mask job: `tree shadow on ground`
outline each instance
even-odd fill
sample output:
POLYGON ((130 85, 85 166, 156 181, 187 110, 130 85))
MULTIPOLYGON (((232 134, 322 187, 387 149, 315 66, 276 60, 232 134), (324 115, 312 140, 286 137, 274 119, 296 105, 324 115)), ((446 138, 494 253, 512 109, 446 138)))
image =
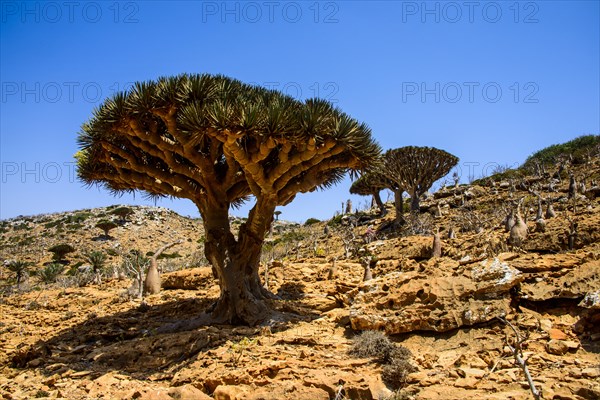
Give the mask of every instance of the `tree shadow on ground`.
POLYGON ((96 242, 103 242, 110 241, 116 239, 113 237, 114 236, 101 234, 90 239, 93 241, 96 242))
POLYGON ((290 300, 297 300, 303 298, 306 287, 304 283, 300 282, 286 282, 278 289, 277 294, 281 299, 290 300))
MULTIPOLYGON (((131 375, 137 379, 147 379, 162 374, 173 374, 197 359, 198 354, 221 346, 229 340, 236 341, 261 334, 262 327, 237 327, 229 325, 211 325, 211 319, 205 312, 216 299, 212 298, 195 298, 173 301, 157 305, 142 305, 125 311, 101 317, 90 316, 87 320, 62 330, 48 340, 41 340, 28 348, 22 348, 11 355, 12 366, 19 368, 34 368, 49 376, 70 370, 83 371, 92 378, 100 376, 110 371, 131 375)), ((270 327, 271 333, 292 329, 298 321, 310 321, 320 316, 300 304, 292 305, 283 300, 269 301, 273 312, 262 325, 270 327)))

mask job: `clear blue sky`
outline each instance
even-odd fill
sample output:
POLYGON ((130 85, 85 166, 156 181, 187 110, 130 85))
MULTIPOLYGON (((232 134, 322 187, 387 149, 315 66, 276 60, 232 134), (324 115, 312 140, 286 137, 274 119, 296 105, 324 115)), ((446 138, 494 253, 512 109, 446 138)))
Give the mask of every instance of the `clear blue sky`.
MULTIPOLYGON (((459 2, 385 1, 162 2, 156 1, 37 2, 1 1, 1 55, 0 152, 2 169, 0 203, 0 218, 101 206, 118 203, 150 204, 139 195, 114 198, 102 190, 86 188, 76 180, 72 155, 77 151, 76 136, 80 126, 103 99, 132 82, 185 72, 221 73, 246 81, 278 88, 296 97, 327 97, 357 119, 367 122, 384 149, 409 145, 434 146, 459 156, 462 181, 485 174, 494 164, 515 165, 540 148, 585 134, 600 133, 600 10, 598 1, 459 2)), ((330 218, 348 197, 349 180, 333 189, 299 196, 283 210, 282 219, 302 221, 309 217, 330 218)), ((199 215, 192 203, 186 200, 166 200, 159 203, 184 215, 199 215)), ((352 196, 355 205, 368 199, 352 196)), ((246 215, 247 207, 233 214, 246 215)))

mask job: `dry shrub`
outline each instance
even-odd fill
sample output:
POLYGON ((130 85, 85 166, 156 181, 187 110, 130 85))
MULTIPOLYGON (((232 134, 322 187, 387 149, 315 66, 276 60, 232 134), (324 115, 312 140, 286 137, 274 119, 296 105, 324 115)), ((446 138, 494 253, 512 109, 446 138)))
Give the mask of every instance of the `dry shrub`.
POLYGON ((398 357, 394 357, 389 364, 387 364, 383 367, 382 374, 382 379, 385 384, 393 389, 398 389, 405 386, 407 375, 418 370, 410 363, 407 358, 398 357))
POLYGON ((434 231, 435 221, 433 216, 428 213, 418 214, 420 213, 411 213, 404 215, 404 223, 401 228, 400 231, 403 236, 422 235, 431 235, 434 231))
POLYGON ((390 362, 396 350, 397 346, 389 340, 387 336, 381 332, 369 330, 363 332, 354 338, 352 347, 350 350, 350 354, 362 358, 374 358, 383 363, 390 362))
POLYGON ((363 358, 373 358, 383 364, 382 378, 385 384, 394 389, 398 389, 404 386, 408 374, 417 371, 416 367, 410 364, 409 360, 412 356, 411 351, 403 346, 397 345, 389 340, 389 339, 384 333, 377 331, 364 331, 353 339, 353 344, 349 354, 363 358))

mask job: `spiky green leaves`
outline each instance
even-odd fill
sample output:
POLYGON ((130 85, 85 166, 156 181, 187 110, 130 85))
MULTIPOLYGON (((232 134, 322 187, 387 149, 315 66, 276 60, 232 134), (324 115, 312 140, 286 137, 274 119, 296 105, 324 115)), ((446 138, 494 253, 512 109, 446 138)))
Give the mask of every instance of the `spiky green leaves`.
POLYGON ((375 172, 366 172, 353 182, 349 190, 351 194, 355 194, 365 196, 372 195, 381 191, 388 188, 392 189, 393 187, 392 183, 382 175, 375 172))
POLYGON ((92 119, 82 127, 78 140, 81 150, 77 155, 79 177, 86 183, 100 183, 115 191, 142 190, 153 195, 166 195, 189 198, 198 203, 204 202, 211 196, 229 204, 235 203, 251 194, 258 196, 267 194, 280 203, 289 202, 292 191, 308 191, 334 184, 349 170, 363 169, 374 162, 381 152, 367 127, 324 100, 312 99, 302 102, 280 93, 223 76, 185 74, 135 84, 129 92, 117 94, 103 103, 94 113, 92 119))
POLYGON ((459 162, 457 157, 443 150, 431 147, 424 147, 409 146, 400 148, 388 150, 383 157, 385 166, 381 171, 387 178, 399 184, 399 186, 411 191, 416 191, 421 194, 428 190, 434 182, 449 173, 452 168, 459 162))

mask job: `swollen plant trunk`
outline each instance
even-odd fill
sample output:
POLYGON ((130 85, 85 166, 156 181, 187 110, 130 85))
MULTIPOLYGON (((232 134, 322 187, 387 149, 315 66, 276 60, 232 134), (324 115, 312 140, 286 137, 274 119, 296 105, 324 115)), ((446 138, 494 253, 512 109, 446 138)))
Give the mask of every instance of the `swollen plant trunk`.
POLYGON ((517 210, 516 221, 513 227, 511 228, 509 236, 509 244, 520 247, 527 238, 528 230, 527 226, 522 217, 519 211, 517 210))
POLYGON ((337 270, 336 259, 335 257, 332 261, 332 264, 329 269, 327 279, 330 280, 335 279, 337 276, 337 270))
POLYGON ((543 211, 541 198, 538 197, 538 204, 536 216, 536 220, 542 219, 543 217, 543 211))
POLYGON ((220 323, 256 325, 265 319, 268 315, 268 308, 264 300, 273 296, 261 284, 258 272, 261 250, 265 235, 273 219, 274 205, 258 200, 256 205, 251 211, 247 220, 240 228, 237 241, 230 230, 227 207, 220 208, 212 207, 210 213, 204 213, 203 221, 206 234, 205 253, 213 268, 213 273, 218 280, 221 291, 220 297, 210 310, 215 322, 220 323))
POLYGON ((365 269, 363 279, 364 282, 371 280, 373 278, 372 275, 372 274, 369 263, 365 267, 365 269))
POLYGON ((546 228, 546 223, 544 219, 542 218, 540 218, 536 220, 536 232, 545 232, 546 228))
POLYGON ((551 202, 549 200, 545 216, 547 219, 554 218, 556 215, 551 202))
POLYGON ((157 264, 156 260, 153 258, 150 263, 150 265, 144 281, 144 292, 146 295, 157 294, 160 292, 161 286, 161 280, 160 275, 158 271, 157 264))
POLYGON ((515 224, 515 220, 514 211, 515 210, 511 209, 505 220, 505 224, 504 222, 505 228, 505 232, 510 232, 510 231, 515 224))
POLYGON ((150 260, 150 265, 144 281, 144 294, 158 294, 161 289, 161 280, 160 275, 158 269, 158 265, 157 261, 159 256, 166 250, 175 245, 183 242, 179 240, 174 242, 173 242, 166 245, 157 250, 150 260))
POLYGON ((570 179, 568 194, 568 198, 570 199, 576 196, 576 183, 574 175, 572 175, 571 174, 570 179))

